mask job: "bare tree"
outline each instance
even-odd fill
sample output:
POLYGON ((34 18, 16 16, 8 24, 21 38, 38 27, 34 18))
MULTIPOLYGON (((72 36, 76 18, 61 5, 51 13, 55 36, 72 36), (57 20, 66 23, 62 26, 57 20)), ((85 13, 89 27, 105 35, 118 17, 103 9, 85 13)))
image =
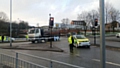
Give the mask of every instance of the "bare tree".
POLYGON ((8 17, 7 16, 4 12, 0 12, 0 20, 4 21, 8 21, 8 17))
POLYGON ((62 19, 61 22, 64 23, 65 23, 65 19, 62 19))
POLYGON ((111 26, 113 30, 114 33, 114 30, 117 24, 115 24, 119 22, 116 22, 120 20, 120 11, 114 8, 111 8, 110 13, 111 24, 113 24, 111 26))
POLYGON ((63 22, 61 23, 67 24, 71 21, 67 18, 65 18, 61 20, 63 22))
POLYGON ((111 22, 112 21, 116 21, 120 19, 120 11, 114 8, 111 8, 110 13, 111 22))
POLYGON ((88 25, 86 24, 90 22, 88 22, 88 16, 87 18, 88 12, 85 11, 83 12, 80 14, 79 13, 77 19, 85 22, 83 22, 84 32, 86 36, 87 27, 88 25))
POLYGON ((99 18, 99 14, 98 11, 94 10, 90 10, 92 11, 86 12, 85 11, 80 14, 79 13, 77 19, 80 20, 84 20, 86 23, 86 25, 90 25, 90 24, 94 25, 94 19, 98 18, 97 19, 99 18))
POLYGON ((111 8, 113 8, 112 4, 111 4, 107 2, 105 4, 105 17, 106 25, 109 21, 110 23, 110 14, 111 8))
POLYGON ((67 26, 70 22, 71 21, 67 18, 64 18, 61 20, 64 27, 65 29, 67 26))
POLYGON ((80 20, 84 20, 85 21, 84 28, 85 34, 86 36, 86 32, 89 25, 89 28, 91 23, 93 27, 94 25, 94 21, 97 17, 97 20, 99 18, 99 14, 97 10, 92 10, 88 12, 85 11, 80 14, 79 13, 77 19, 80 20))
POLYGON ((89 18, 91 22, 92 26, 94 26, 95 22, 94 24, 94 20, 99 18, 99 14, 97 10, 92 10, 90 11, 88 16, 91 16, 89 18))
POLYGON ((69 24, 70 22, 70 21, 67 17, 66 19, 66 24, 69 24))
POLYGON ((88 12, 84 11, 80 14, 79 13, 77 19, 80 20, 86 20, 86 15, 87 17, 88 12))

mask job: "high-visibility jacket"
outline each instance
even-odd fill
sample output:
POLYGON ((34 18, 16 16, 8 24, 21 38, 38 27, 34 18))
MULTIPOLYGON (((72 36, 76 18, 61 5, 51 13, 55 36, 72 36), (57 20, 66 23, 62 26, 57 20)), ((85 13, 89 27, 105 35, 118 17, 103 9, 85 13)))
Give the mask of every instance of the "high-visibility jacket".
POLYGON ((69 44, 72 44, 72 36, 69 36, 68 39, 69 44))
POLYGON ((0 40, 2 40, 2 36, 0 36, 0 40))
POLYGON ((27 34, 26 36, 27 40, 29 37, 27 34))
POLYGON ((4 42, 6 40, 6 36, 4 36, 4 42))
POLYGON ((77 39, 75 37, 74 42, 75 43, 77 43, 77 39))
MULTIPOLYGON (((7 40, 7 38, 5 35, 3 40, 5 40, 3 41, 7 40)), ((0 36, 0 42, 2 40, 2 36, 0 36)))

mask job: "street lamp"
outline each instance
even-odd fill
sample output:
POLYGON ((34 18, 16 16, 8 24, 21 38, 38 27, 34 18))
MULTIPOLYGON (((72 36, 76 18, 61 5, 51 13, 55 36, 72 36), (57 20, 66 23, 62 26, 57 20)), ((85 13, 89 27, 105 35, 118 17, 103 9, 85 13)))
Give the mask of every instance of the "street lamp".
POLYGON ((12 0, 10 0, 10 47, 12 47, 12 39, 11 41, 12 35, 12 0))

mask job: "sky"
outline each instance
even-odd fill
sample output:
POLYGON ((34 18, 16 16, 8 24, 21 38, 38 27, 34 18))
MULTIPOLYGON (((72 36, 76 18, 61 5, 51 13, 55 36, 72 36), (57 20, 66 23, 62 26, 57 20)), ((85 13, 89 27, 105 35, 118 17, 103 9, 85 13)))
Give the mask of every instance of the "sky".
MULTIPOLYGON (((64 18, 69 18, 71 20, 75 20, 77 19, 77 15, 84 11, 89 11, 93 9, 98 9, 99 5, 99 0, 12 0, 12 21, 17 21, 19 23, 20 19, 21 20, 25 21, 29 23, 29 25, 33 26, 37 26, 38 23, 39 25, 40 26, 49 25, 49 15, 50 13, 53 18, 54 16, 54 22, 61 23, 61 20, 64 18)), ((0 12, 3 12, 7 14, 8 18, 10 18, 10 0, 0 0, 0 12)), ((105 0, 105 2, 108 2, 112 4, 116 9, 120 10, 119 6, 120 0, 105 0)))

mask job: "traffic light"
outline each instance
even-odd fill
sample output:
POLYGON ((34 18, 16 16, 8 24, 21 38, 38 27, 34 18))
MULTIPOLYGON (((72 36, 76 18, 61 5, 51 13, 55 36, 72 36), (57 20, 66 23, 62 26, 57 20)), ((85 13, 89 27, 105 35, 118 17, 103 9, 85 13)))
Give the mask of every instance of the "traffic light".
POLYGON ((51 29, 54 25, 54 17, 50 17, 49 26, 51 29))
POLYGON ((97 26, 98 24, 98 19, 95 19, 95 25, 93 26, 97 26))

